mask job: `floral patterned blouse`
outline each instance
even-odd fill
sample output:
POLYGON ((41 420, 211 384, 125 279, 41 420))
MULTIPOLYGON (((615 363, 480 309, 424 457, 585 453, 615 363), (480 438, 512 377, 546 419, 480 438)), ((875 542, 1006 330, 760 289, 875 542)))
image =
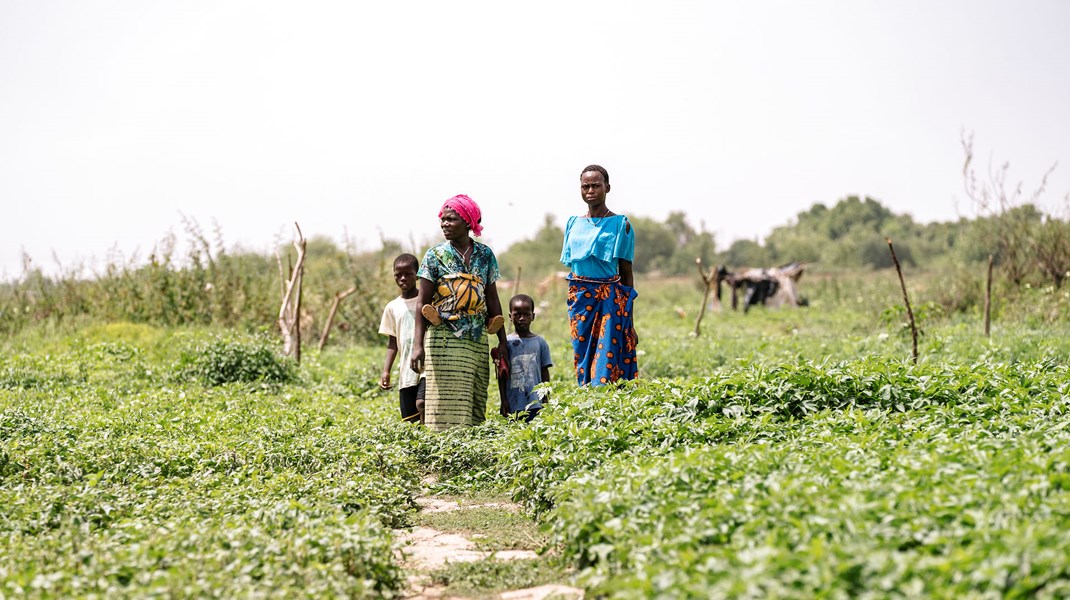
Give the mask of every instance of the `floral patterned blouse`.
POLYGON ((429 249, 425 254, 417 274, 421 278, 431 281, 435 287, 432 303, 438 310, 443 322, 458 338, 467 338, 478 341, 483 335, 486 320, 485 287, 496 282, 500 277, 499 267, 493 251, 486 245, 472 240, 473 249, 467 268, 459 253, 448 240, 429 249))

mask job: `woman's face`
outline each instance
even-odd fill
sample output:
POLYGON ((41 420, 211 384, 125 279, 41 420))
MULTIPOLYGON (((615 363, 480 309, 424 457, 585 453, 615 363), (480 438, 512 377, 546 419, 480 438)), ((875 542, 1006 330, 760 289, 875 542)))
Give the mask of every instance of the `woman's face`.
POLYGON ((603 176, 600 171, 587 171, 581 174, 581 196, 588 207, 599 207, 604 205, 606 201, 606 195, 609 190, 609 185, 605 183, 603 176))
POLYGON ((468 224, 463 220, 457 212, 448 208, 443 210, 440 219, 440 227, 445 238, 450 241, 457 241, 462 240, 468 236, 469 228, 468 224))

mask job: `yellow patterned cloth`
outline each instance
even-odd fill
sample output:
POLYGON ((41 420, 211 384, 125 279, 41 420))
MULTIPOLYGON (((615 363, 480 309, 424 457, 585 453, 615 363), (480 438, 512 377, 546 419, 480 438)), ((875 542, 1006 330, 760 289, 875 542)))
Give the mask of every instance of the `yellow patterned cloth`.
POLYGON ((453 321, 460 320, 462 316, 486 313, 485 296, 483 282, 480 277, 467 273, 444 274, 439 280, 432 304, 436 307, 444 321, 453 321))

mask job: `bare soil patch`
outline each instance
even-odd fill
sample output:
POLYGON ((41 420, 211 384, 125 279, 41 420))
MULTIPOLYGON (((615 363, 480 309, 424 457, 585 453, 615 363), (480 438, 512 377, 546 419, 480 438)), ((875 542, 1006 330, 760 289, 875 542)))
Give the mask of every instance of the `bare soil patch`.
MULTIPOLYGON (((461 598, 447 594, 446 587, 433 584, 430 574, 453 563, 495 560, 537 559, 539 555, 530 550, 481 550, 473 540, 483 536, 477 532, 466 534, 440 531, 433 528, 418 526, 399 534, 396 550, 402 559, 402 564, 409 572, 410 593, 405 597, 415 600, 438 598, 461 598)), ((494 596, 503 600, 583 599, 584 593, 582 589, 556 584, 552 584, 507 591, 494 596)), ((423 497, 415 499, 422 512, 437 513, 488 508, 512 512, 521 512, 518 504, 504 502, 489 502, 466 504, 459 501, 433 497, 423 497)))

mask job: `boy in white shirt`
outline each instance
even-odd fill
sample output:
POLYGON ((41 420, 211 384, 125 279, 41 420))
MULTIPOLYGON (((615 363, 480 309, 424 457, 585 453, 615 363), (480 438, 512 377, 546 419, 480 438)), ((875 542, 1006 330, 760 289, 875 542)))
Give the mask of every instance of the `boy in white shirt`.
POLYGON ((402 294, 388 303, 384 310, 378 333, 388 336, 386 358, 379 384, 383 390, 391 388, 391 374, 394 361, 400 351, 398 382, 399 386, 400 409, 403 420, 411 422, 422 422, 422 416, 417 405, 418 388, 422 381, 421 376, 410 368, 410 358, 412 351, 415 326, 417 295, 417 273, 419 262, 414 255, 406 253, 398 256, 393 263, 394 279, 402 294))

